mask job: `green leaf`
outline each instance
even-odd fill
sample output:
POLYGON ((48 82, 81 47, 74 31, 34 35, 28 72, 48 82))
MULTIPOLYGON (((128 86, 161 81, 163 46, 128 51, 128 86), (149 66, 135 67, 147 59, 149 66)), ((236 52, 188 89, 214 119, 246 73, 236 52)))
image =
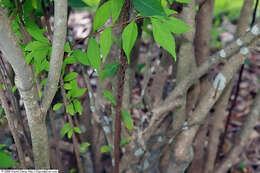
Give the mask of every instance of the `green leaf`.
POLYGON ((171 5, 174 1, 175 0, 168 0, 170 4, 171 5))
POLYGON ((119 64, 117 63, 110 63, 105 65, 100 73, 100 81, 102 82, 105 78, 112 77, 115 75, 119 67, 119 64))
POLYGON ((162 27, 163 23, 157 19, 153 18, 151 19, 152 23, 152 27, 154 39, 155 40, 157 44, 161 46, 171 54, 174 58, 176 60, 175 44, 175 40, 170 31, 166 27, 162 27))
POLYGON ((0 150, 0 168, 8 168, 12 166, 18 164, 12 160, 4 151, 0 150))
POLYGON ((190 30, 192 29, 181 20, 177 18, 173 17, 169 17, 168 19, 163 19, 165 23, 165 25, 164 26, 169 29, 172 33, 177 34, 181 34, 189 30, 190 30))
POLYGON ((130 142, 131 141, 131 137, 128 137, 121 139, 120 143, 120 147, 121 147, 130 142))
POLYGON ((141 74, 139 73, 141 73, 143 69, 146 65, 147 64, 143 63, 139 65, 138 64, 137 73, 141 74))
MULTIPOLYGON (((3 112, 3 108, 1 106, 0 108, 0 119, 2 116, 3 112)), ((0 146, 1 146, 1 145, 0 144, 0 146)), ((0 147, 0 149, 1 149, 1 148, 0 147)))
POLYGON ((15 92, 17 89, 17 87, 15 86, 12 87, 12 92, 15 92))
POLYGON ((84 153, 86 151, 87 147, 91 146, 89 145, 91 144, 87 142, 83 142, 85 143, 80 144, 80 153, 84 153))
POLYGON ((29 20, 26 20, 26 24, 25 27, 26 29, 29 33, 34 39, 45 43, 49 43, 49 40, 42 34, 44 33, 44 29, 40 29, 35 23, 29 20))
POLYGON ((74 98, 73 102, 75 109, 75 111, 79 113, 79 115, 82 115, 82 106, 79 100, 75 99, 74 98))
POLYGON ((92 37, 91 37, 88 44, 87 55, 90 62, 91 67, 93 67, 95 69, 99 70, 101 62, 100 53, 98 44, 94 38, 92 37))
POLYGON ((112 35, 112 39, 114 42, 118 47, 119 48, 121 48, 121 41, 119 39, 112 35))
POLYGON ((75 111, 72 103, 70 103, 70 104, 66 106, 66 112, 70 114, 70 115, 74 115, 75 113, 75 111))
POLYGON ((72 136, 74 131, 73 131, 72 127, 68 132, 67 135, 70 140, 72 136))
POLYGON ((101 147, 101 153, 109 152, 112 151, 113 147, 112 149, 112 146, 105 145, 101 147))
POLYGON ((72 129, 69 123, 65 123, 61 130, 61 135, 63 138, 66 134, 67 133, 72 129))
POLYGON ((131 116, 126 110, 122 109, 121 112, 123 119, 124 124, 127 129, 129 130, 133 130, 134 129, 134 125, 133 120, 131 116))
POLYGON ((45 49, 48 45, 48 44, 38 41, 33 41, 29 43, 25 46, 24 50, 27 51, 32 51, 38 49, 44 48, 45 49))
POLYGON ((85 88, 80 89, 78 88, 73 88, 71 91, 71 95, 73 98, 77 98, 83 96, 81 95, 85 95, 84 94, 87 89, 85 88))
POLYGON ((136 10, 137 10, 144 16, 162 16, 166 17, 166 15, 163 9, 163 8, 158 0, 132 0, 134 6, 136 10))
POLYGON ((115 98, 111 92, 107 90, 103 90, 103 92, 104 98, 111 102, 114 106, 116 106, 116 102, 115 98))
POLYGON ((40 84, 42 86, 44 86, 46 84, 47 80, 47 78, 46 78, 42 80, 40 84))
POLYGON ((134 45, 138 34, 137 27, 136 23, 134 21, 132 22, 128 25, 127 25, 122 34, 123 48, 123 49, 126 54, 128 62, 129 65, 130 61, 130 54, 132 49, 134 45))
POLYGON ((71 84, 69 83, 65 83, 63 87, 65 90, 71 90, 72 88, 71 84))
POLYGON ((91 144, 89 142, 85 142, 81 144, 80 143, 80 147, 89 147, 91 144))
POLYGON ((70 46, 68 42, 67 44, 66 42, 64 52, 71 53, 72 51, 70 46))
MULTIPOLYGON (((92 7, 97 7, 100 1, 101 0, 82 0, 83 2, 92 7)), ((76 0, 71 0, 74 1, 76 0)))
POLYGON ((64 64, 73 64, 77 63, 77 58, 76 60, 75 56, 67 56, 64 61, 64 64))
POLYGON ((64 104, 60 103, 56 103, 53 107, 53 110, 56 111, 61 108, 61 106, 64 104))
POLYGON ((81 128, 75 127, 74 127, 74 132, 80 134, 83 132, 79 129, 81 128))
POLYGON ((112 21, 114 24, 117 20, 120 14, 122 8, 125 1, 126 0, 111 0, 112 2, 112 21))
POLYGON ((32 0, 32 5, 34 9, 37 9, 37 0, 32 0))
POLYGON ((104 25, 109 18, 111 13, 111 7, 112 3, 113 2, 110 1, 106 2, 97 9, 94 19, 93 28, 94 31, 98 30, 98 29, 104 25))
POLYGON ((68 74, 64 77, 64 81, 66 82, 70 81, 74 79, 78 76, 78 73, 74 72, 72 72, 68 74))
POLYGON ((183 3, 189 3, 190 0, 176 0, 176 2, 183 3))
POLYGON ((33 52, 28 53, 25 57, 25 61, 28 66, 31 62, 33 58, 33 52))
POLYGON ((100 38, 100 47, 101 49, 103 62, 105 62, 107 56, 111 48, 112 42, 112 31, 111 27, 107 27, 102 33, 101 31, 100 38))
POLYGON ((4 91, 6 88, 4 84, 2 84, 1 87, 4 91))
POLYGON ((79 62, 84 65, 90 66, 91 65, 86 52, 84 52, 80 50, 77 50, 73 51, 73 52, 72 56, 76 58, 75 59, 79 62))

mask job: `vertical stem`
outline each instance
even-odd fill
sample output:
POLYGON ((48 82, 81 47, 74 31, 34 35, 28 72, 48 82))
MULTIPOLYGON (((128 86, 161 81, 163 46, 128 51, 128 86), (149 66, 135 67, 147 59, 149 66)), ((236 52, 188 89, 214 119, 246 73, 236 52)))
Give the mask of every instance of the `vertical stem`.
MULTIPOLYGON (((79 144, 75 134, 74 131, 72 135, 72 140, 74 148, 74 150, 76 157, 77 164, 79 171, 79 173, 84 173, 84 172, 80 156, 79 148, 79 144)), ((62 77, 61 75, 60 80, 61 89, 64 105, 65 103, 65 108, 69 103, 66 97, 66 92, 64 88, 63 89, 64 82, 62 77)), ((69 123, 72 128, 74 128, 74 125, 72 117, 67 112, 66 115, 68 117, 69 123)))
MULTIPOLYGON (((6 115, 8 122, 9 128, 11 132, 14 139, 15 145, 17 148, 18 155, 21 167, 22 168, 26 168, 25 157, 22 147, 21 142, 19 138, 19 136, 16 129, 12 115, 9 109, 9 106, 6 99, 4 95, 4 92, 2 88, 0 86, 0 99, 6 115)), ((2 76, 1 77, 2 79, 2 76)))
POLYGON ((54 139, 55 143, 55 147, 56 155, 59 171, 64 172, 64 170, 62 164, 62 155, 59 145, 60 140, 57 129, 56 128, 55 120, 54 117, 54 113, 52 109, 49 110, 50 121, 51 119, 51 124, 53 132, 54 139))
MULTIPOLYGON (((124 84, 125 74, 127 66, 127 63, 126 56, 122 48, 121 49, 121 55, 119 71, 118 76, 117 98, 116 99, 117 103, 116 108, 115 129, 114 138, 114 156, 115 160, 114 173, 119 173, 120 152, 120 144, 121 124, 121 112, 123 93, 124 84)), ((126 0, 126 1, 123 7, 123 23, 124 23, 129 20, 130 0, 126 0)), ((128 25, 126 24, 125 23, 122 27, 122 30, 128 25)))

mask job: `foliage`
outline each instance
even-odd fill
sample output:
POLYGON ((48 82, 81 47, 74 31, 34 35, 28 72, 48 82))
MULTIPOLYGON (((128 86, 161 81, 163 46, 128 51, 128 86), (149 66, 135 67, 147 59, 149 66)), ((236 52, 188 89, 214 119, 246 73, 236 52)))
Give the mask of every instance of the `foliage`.
POLYGON ((0 168, 8 168, 14 165, 17 165, 17 163, 13 161, 10 157, 10 153, 6 150, 2 149, 7 145, 1 144, 0 145, 0 168))

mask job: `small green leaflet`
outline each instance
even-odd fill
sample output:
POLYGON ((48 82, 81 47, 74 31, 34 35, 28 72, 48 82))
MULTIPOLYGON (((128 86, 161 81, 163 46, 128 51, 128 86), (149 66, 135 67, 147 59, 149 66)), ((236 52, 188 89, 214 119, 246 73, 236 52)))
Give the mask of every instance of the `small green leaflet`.
POLYGON ((39 41, 33 41, 29 43, 28 43, 25 48, 24 50, 27 51, 31 51, 39 49, 44 49, 42 48, 46 49, 46 46, 47 48, 49 44, 44 43, 39 41))
POLYGON ((183 3, 189 3, 190 0, 176 0, 176 2, 183 3))
POLYGON ((49 44, 44 43, 39 41, 33 41, 26 45, 27 46, 23 49, 26 51, 27 51, 31 52, 29 53, 25 56, 26 63, 29 64, 33 60, 35 60, 35 64, 36 63, 40 65, 41 65, 42 61, 45 59, 49 52, 49 46, 50 48, 49 44))
POLYGON ((83 94, 84 96, 84 92, 85 93, 87 89, 85 88, 80 89, 78 88, 71 88, 73 89, 69 91, 71 91, 71 95, 73 98, 77 98, 82 96, 83 94))
POLYGON ((70 103, 70 104, 66 106, 66 112, 70 114, 71 115, 75 115, 75 111, 72 103, 70 103))
POLYGON ((90 66, 90 62, 88 58, 87 53, 77 49, 78 50, 73 51, 72 56, 79 62, 84 65, 90 66))
POLYGON ((120 147, 121 147, 130 142, 131 142, 131 137, 128 137, 121 139, 120 143, 120 147))
MULTIPOLYGON (((92 7, 97 7, 100 1, 101 0, 82 0, 83 2, 92 7)), ((76 0, 72 0, 70 1, 74 1, 76 0)))
POLYGON ((82 115, 82 106, 79 100, 78 99, 74 99, 73 102, 75 109, 75 111, 79 113, 79 115, 82 115))
POLYGON ((76 133, 81 134, 83 132, 79 129, 81 128, 76 127, 75 126, 73 131, 76 133))
POLYGON ((29 20, 26 20, 26 24, 25 27, 26 29, 29 33, 35 40, 40 41, 45 43, 49 43, 49 40, 42 34, 46 31, 44 29, 40 29, 35 23, 29 20))
POLYGON ((105 145, 101 147, 101 153, 109 152, 113 149, 112 146, 105 145))
POLYGON ((111 102, 114 106, 116 106, 116 102, 115 98, 111 92, 106 90, 103 90, 103 92, 104 98, 111 102))
POLYGON ((122 8, 125 1, 126 0, 111 0, 112 2, 112 22, 115 23, 119 16, 122 8))
POLYGON ((80 144, 80 153, 84 153, 86 151, 87 147, 91 146, 89 145, 91 144, 87 142, 83 142, 85 143, 80 144))
POLYGON ((119 67, 119 64, 117 63, 110 63, 105 65, 100 73, 100 79, 98 79, 102 82, 105 78, 112 77, 115 75, 119 67))
POLYGON ((166 17, 166 15, 163 9, 163 8, 158 0, 132 0, 132 2, 136 10, 137 10, 144 16, 162 16, 166 17))
POLYGON ((94 31, 98 30, 98 29, 104 25, 109 18, 111 13, 111 9, 112 3, 113 2, 110 1, 106 2, 97 9, 94 19, 93 28, 94 31))
POLYGON ((132 49, 134 45, 138 34, 137 27, 136 23, 134 21, 132 22, 131 23, 127 25, 122 34, 123 48, 123 49, 126 54, 128 62, 129 65, 130 61, 130 54, 132 49))
POLYGON ((12 166, 13 165, 17 165, 17 163, 12 160, 3 150, 0 150, 0 168, 8 168, 12 166))
POLYGON ((74 79, 78 76, 78 73, 74 72, 72 72, 68 74, 64 77, 64 81, 66 82, 70 81, 74 79))
POLYGON ((69 43, 66 43, 65 45, 64 52, 71 53, 72 51, 70 46, 69 43))
POLYGON ((61 130, 61 135, 63 138, 66 134, 67 133, 71 130, 72 130, 72 129, 69 123, 65 123, 61 130))
POLYGON ((64 104, 60 103, 56 103, 53 107, 53 110, 56 111, 61 108, 61 106, 64 104))
POLYGON ((124 124, 127 129, 131 131, 132 130, 134 129, 134 124, 133 120, 131 116, 126 110, 122 109, 121 112, 123 119, 124 124))
POLYGON ((89 147, 90 145, 90 143, 89 142, 85 142, 81 144, 80 147, 89 147))
POLYGON ((100 53, 99 47, 97 42, 96 41, 93 37, 91 37, 88 44, 87 55, 90 62, 91 67, 95 69, 99 70, 101 62, 100 53))
POLYGON ((46 84, 47 80, 47 78, 46 78, 42 80, 40 84, 42 86, 44 86, 46 84))
POLYGON ((169 29, 172 33, 177 34, 181 34, 189 30, 190 30, 192 29, 181 20, 174 17, 170 17, 166 19, 161 18, 165 23, 165 27, 169 29))
POLYGON ((159 20, 154 18, 151 19, 152 23, 152 27, 154 39, 158 45, 162 46, 162 47, 170 53, 174 58, 176 60, 175 44, 175 40, 173 36, 170 31, 166 27, 162 27, 163 23, 159 20))
POLYGON ((70 64, 78 63, 77 62, 77 60, 74 56, 70 55, 72 56, 67 56, 64 61, 64 63, 65 65, 70 64))
POLYGON ((71 88, 67 94, 66 96, 69 100, 71 97, 76 98, 77 98, 81 96, 85 93, 86 89, 87 88, 81 88, 81 89, 79 88, 77 83, 75 79, 71 80, 69 84, 70 84, 71 88))
POLYGON ((107 56, 111 48, 112 42, 112 31, 111 27, 107 27, 102 33, 101 31, 100 38, 100 50, 101 48, 103 62, 105 62, 107 56))
MULTIPOLYGON (((0 119, 2 117, 3 109, 4 108, 0 107, 0 119)), ((0 147, 0 149, 1 149, 1 148, 0 147)))
POLYGON ((72 88, 71 84, 69 83, 65 83, 63 86, 64 89, 67 90, 71 90, 72 88))
POLYGON ((70 129, 67 134, 67 135, 70 140, 72 136, 74 131, 72 130, 74 129, 70 129))
POLYGON ((168 0, 171 5, 174 1, 175 0, 168 0))

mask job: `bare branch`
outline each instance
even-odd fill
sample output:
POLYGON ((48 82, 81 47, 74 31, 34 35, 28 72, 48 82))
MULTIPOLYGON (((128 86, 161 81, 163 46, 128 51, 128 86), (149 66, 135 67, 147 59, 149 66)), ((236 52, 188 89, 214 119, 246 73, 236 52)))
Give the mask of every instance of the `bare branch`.
POLYGON ((52 50, 52 54, 50 62, 50 68, 48 76, 47 82, 44 88, 43 99, 41 104, 43 112, 47 112, 48 109, 55 95, 59 81, 62 65, 64 53, 64 48, 66 39, 67 27, 67 0, 55 0, 54 7, 54 32, 52 50))
MULTIPOLYGON (((185 131, 184 131, 178 136, 174 145, 174 158, 177 165, 181 166, 182 164, 190 161, 189 154, 190 156, 190 150, 194 138, 199 128, 199 126, 195 126, 185 131)), ((192 123, 202 121, 205 119, 208 113, 211 108, 215 103, 223 92, 223 87, 222 89, 218 89, 218 93, 215 93, 216 88, 214 88, 214 83, 213 85, 205 94, 194 112, 191 116, 190 119, 189 123, 192 123)), ((238 54, 231 58, 230 60, 225 66, 223 70, 218 74, 222 75, 223 79, 227 83, 230 81, 233 75, 237 70, 242 63, 243 63, 245 55, 239 54, 238 54)))
POLYGON ((255 101, 252 107, 251 111, 248 116, 240 133, 236 138, 235 143, 235 145, 228 154, 226 158, 218 165, 214 172, 215 173, 220 173, 227 172, 227 171, 232 165, 236 163, 238 156, 247 143, 249 136, 251 133, 258 120, 260 113, 259 106, 260 108, 260 97, 259 90, 258 88, 258 93, 256 97, 255 101))
POLYGON ((9 107, 5 95, 4 97, 4 92, 2 88, 0 86, 0 99, 2 104, 1 104, 4 109, 8 122, 9 128, 11 132, 14 139, 15 145, 17 148, 18 156, 21 164, 21 168, 26 168, 25 160, 25 156, 22 147, 17 130, 15 126, 13 116, 9 109, 9 107))

